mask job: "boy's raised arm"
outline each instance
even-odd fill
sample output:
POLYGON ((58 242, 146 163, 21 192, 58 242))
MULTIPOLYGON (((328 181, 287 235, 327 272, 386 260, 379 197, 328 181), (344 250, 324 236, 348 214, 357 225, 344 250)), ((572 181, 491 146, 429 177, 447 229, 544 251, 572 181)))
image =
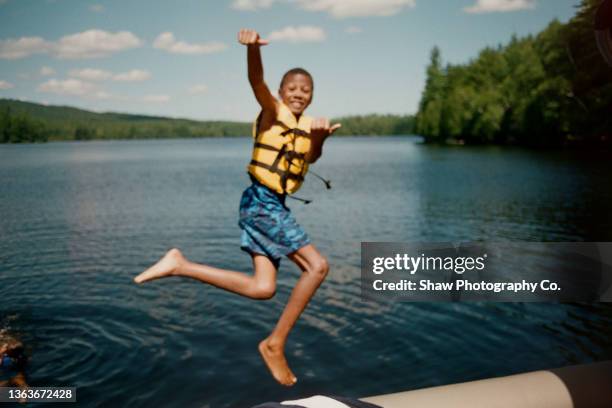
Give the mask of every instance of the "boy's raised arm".
POLYGON ((260 47, 268 44, 268 41, 261 39, 259 35, 255 30, 245 29, 241 29, 238 34, 238 41, 242 44, 247 46, 248 78, 256 98, 260 105, 264 111, 275 111, 277 102, 264 81, 263 66, 261 58, 260 47))

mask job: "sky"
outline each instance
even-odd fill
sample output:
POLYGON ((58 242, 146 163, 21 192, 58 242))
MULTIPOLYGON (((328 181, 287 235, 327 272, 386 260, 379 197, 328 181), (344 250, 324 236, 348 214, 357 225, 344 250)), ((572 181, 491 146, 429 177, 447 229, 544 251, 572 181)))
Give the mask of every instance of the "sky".
POLYGON ((432 47, 439 46, 444 63, 466 63, 483 48, 506 43, 514 33, 520 36, 539 33, 553 18, 565 22, 574 15, 578 0, 177 0, 173 1, 149 0, 98 1, 78 0, 0 0, 0 98, 10 98, 54 105, 67 105, 100 112, 109 111, 211 120, 215 119, 249 121, 256 117, 259 109, 248 84, 246 68, 246 48, 236 41, 240 28, 253 28, 271 43, 262 49, 266 83, 275 94, 282 74, 292 67, 303 67, 312 73, 315 83, 314 97, 307 114, 330 117, 375 113, 411 114, 416 112, 425 81, 425 71, 432 47))

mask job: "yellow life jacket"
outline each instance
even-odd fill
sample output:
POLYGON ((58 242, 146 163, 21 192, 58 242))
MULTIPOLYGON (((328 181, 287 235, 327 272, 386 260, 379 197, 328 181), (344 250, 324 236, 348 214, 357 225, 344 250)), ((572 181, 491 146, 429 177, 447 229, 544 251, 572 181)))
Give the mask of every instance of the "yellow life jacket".
POLYGON ((312 118, 302 114, 298 120, 286 105, 280 102, 276 119, 270 128, 260 132, 259 125, 261 114, 255 122, 253 128, 254 145, 251 162, 248 167, 248 172, 262 184, 280 194, 294 194, 301 186, 305 175, 308 170, 308 164, 304 158, 311 148, 310 133, 312 118))

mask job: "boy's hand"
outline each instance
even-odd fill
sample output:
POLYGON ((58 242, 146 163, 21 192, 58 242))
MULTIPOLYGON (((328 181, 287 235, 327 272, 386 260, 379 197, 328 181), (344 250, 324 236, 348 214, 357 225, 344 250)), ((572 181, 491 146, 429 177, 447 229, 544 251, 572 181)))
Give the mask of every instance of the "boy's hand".
POLYGON ((326 118, 318 118, 314 119, 311 125, 311 136, 315 138, 324 139, 329 136, 333 134, 335 131, 341 127, 341 124, 337 123, 331 126, 329 120, 326 118))
POLYGON ((247 29, 241 29, 238 34, 238 40, 241 44, 246 45, 253 45, 264 46, 269 43, 267 40, 261 39, 259 35, 255 30, 247 29))

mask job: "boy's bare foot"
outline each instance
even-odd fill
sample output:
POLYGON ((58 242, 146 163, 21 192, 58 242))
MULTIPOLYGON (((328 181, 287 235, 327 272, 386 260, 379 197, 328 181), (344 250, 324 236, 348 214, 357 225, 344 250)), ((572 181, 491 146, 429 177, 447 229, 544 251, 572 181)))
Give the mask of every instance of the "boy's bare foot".
POLYGON ((140 283, 173 275, 184 260, 184 257, 178 249, 173 248, 166 253, 158 262, 134 278, 134 283, 140 283))
POLYGON ((259 350, 262 357, 274 378, 281 384, 287 386, 292 386, 298 381, 294 374, 290 370, 282 348, 271 346, 268 339, 264 339, 259 345, 259 350))

